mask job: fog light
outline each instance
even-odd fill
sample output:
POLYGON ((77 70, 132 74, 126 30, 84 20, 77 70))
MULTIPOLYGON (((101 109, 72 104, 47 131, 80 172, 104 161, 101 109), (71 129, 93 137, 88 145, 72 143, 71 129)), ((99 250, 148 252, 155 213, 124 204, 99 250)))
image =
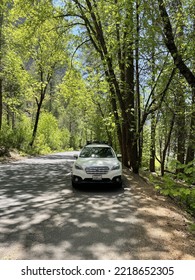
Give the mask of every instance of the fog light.
POLYGON ((75 181, 76 182, 80 181, 79 180, 76 176, 75 181))
POLYGON ((120 179, 118 178, 115 179, 117 180, 115 181, 120 182, 120 179))

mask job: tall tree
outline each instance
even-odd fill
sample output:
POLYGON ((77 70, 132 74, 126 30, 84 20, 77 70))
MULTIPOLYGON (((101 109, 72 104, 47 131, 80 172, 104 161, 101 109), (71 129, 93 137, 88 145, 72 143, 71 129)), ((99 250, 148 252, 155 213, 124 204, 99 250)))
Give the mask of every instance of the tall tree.
MULTIPOLYGON (((121 150, 123 155, 123 162, 126 166, 130 163, 131 166, 135 173, 137 173, 139 169, 139 164, 137 144, 135 112, 134 85, 134 65, 133 46, 134 42, 133 31, 133 2, 131 1, 117 3, 116 1, 110 5, 108 5, 102 1, 92 1, 88 0, 81 2, 81 1, 73 0, 76 6, 77 12, 72 12, 72 16, 79 13, 79 17, 83 20, 90 39, 96 50, 99 54, 103 64, 104 70, 111 94, 111 101, 115 118, 118 134, 119 142, 121 146, 121 150), (111 25, 108 31, 105 25, 107 24, 105 20, 107 15, 110 20, 108 21, 111 25), (117 108, 119 107, 123 118, 119 121, 117 108), (119 66, 120 74, 120 79, 118 79, 118 74, 115 67, 117 63, 119 66), (115 26, 115 31, 113 35, 109 37, 110 29, 115 26), (113 53, 112 49, 113 43, 116 43, 117 49, 116 47, 113 53), (115 58, 115 53, 118 53, 118 62, 115 58), (117 16, 119 20, 117 26, 115 22, 117 16), (121 9, 122 9, 123 17, 121 17, 121 9)), ((67 15, 71 15, 71 13, 67 11, 67 15)))
POLYGON ((190 125, 189 141, 187 150, 186 163, 188 163, 194 159, 195 151, 195 112, 194 108, 195 100, 195 76, 189 66, 186 64, 181 52, 179 50, 176 44, 173 31, 171 22, 168 14, 166 8, 166 6, 163 0, 158 0, 160 14, 161 16, 163 27, 165 38, 165 43, 173 59, 175 65, 178 69, 182 76, 184 77, 191 88, 192 94, 192 109, 190 125))
MULTIPOLYGON (((36 137, 40 115, 44 99, 45 99, 50 83, 55 72, 61 68, 65 68, 65 64, 67 63, 66 55, 65 51, 67 42, 64 35, 59 27, 57 19, 54 18, 53 7, 51 1, 38 1, 38 5, 33 5, 29 7, 29 3, 28 0, 23 10, 20 3, 14 7, 15 9, 23 14, 18 13, 20 22, 16 27, 16 32, 20 32, 21 39, 27 44, 24 46, 25 56, 22 58, 26 60, 26 66, 31 74, 31 87, 36 103, 36 109, 34 125, 32 135, 32 139, 29 146, 33 146, 36 137), (20 20, 21 16, 23 16, 23 21, 20 20)), ((62 21, 61 26, 64 25, 62 21)))

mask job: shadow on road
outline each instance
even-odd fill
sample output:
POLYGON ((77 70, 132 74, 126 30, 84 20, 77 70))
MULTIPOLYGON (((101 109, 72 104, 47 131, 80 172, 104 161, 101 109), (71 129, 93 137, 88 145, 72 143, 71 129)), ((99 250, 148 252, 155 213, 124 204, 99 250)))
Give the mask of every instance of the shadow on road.
MULTIPOLYGON (((138 192, 132 191, 131 187, 140 188, 139 184, 134 180, 126 179, 122 189, 98 188, 71 189, 70 174, 73 158, 70 154, 58 154, 49 156, 37 158, 0 166, 0 259, 143 259, 144 254, 146 259, 171 259, 170 250, 166 243, 166 238, 174 238, 174 232, 170 234, 165 231, 162 225, 168 218, 158 213, 158 220, 151 214, 146 213, 152 202, 138 192), (157 233, 152 235, 148 233, 150 227, 156 229, 157 233), (141 207, 145 212, 139 212, 141 207), (162 234, 166 235, 165 239, 162 234)), ((154 207, 160 211, 160 207, 157 201, 152 201, 154 207)), ((182 248, 177 247, 178 254, 183 255, 182 248)), ((182 245, 177 242, 177 246, 182 245)))

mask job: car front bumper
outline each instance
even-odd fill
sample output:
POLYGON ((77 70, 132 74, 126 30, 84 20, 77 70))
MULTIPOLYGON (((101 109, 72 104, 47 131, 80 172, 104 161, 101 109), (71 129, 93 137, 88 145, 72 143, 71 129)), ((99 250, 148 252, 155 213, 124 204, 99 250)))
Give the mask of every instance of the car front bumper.
POLYGON ((100 180, 95 180, 92 178, 86 178, 82 179, 81 177, 76 175, 72 175, 72 181, 73 183, 78 185, 87 184, 106 184, 110 185, 109 184, 113 185, 113 184, 117 185, 122 184, 122 180, 121 175, 114 176, 112 179, 108 178, 101 177, 103 178, 100 180))

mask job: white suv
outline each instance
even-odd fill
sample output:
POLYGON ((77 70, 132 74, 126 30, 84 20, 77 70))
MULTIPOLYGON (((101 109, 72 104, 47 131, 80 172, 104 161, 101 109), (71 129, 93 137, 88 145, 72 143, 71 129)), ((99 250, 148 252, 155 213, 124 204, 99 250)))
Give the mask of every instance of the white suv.
POLYGON ((96 183, 106 183, 118 186, 122 186, 122 178, 121 180, 122 172, 122 165, 118 158, 120 155, 116 156, 115 152, 109 145, 103 144, 89 144, 84 147, 80 152, 79 156, 74 156, 77 158, 73 165, 72 170, 72 186, 75 187, 81 184, 96 183))

